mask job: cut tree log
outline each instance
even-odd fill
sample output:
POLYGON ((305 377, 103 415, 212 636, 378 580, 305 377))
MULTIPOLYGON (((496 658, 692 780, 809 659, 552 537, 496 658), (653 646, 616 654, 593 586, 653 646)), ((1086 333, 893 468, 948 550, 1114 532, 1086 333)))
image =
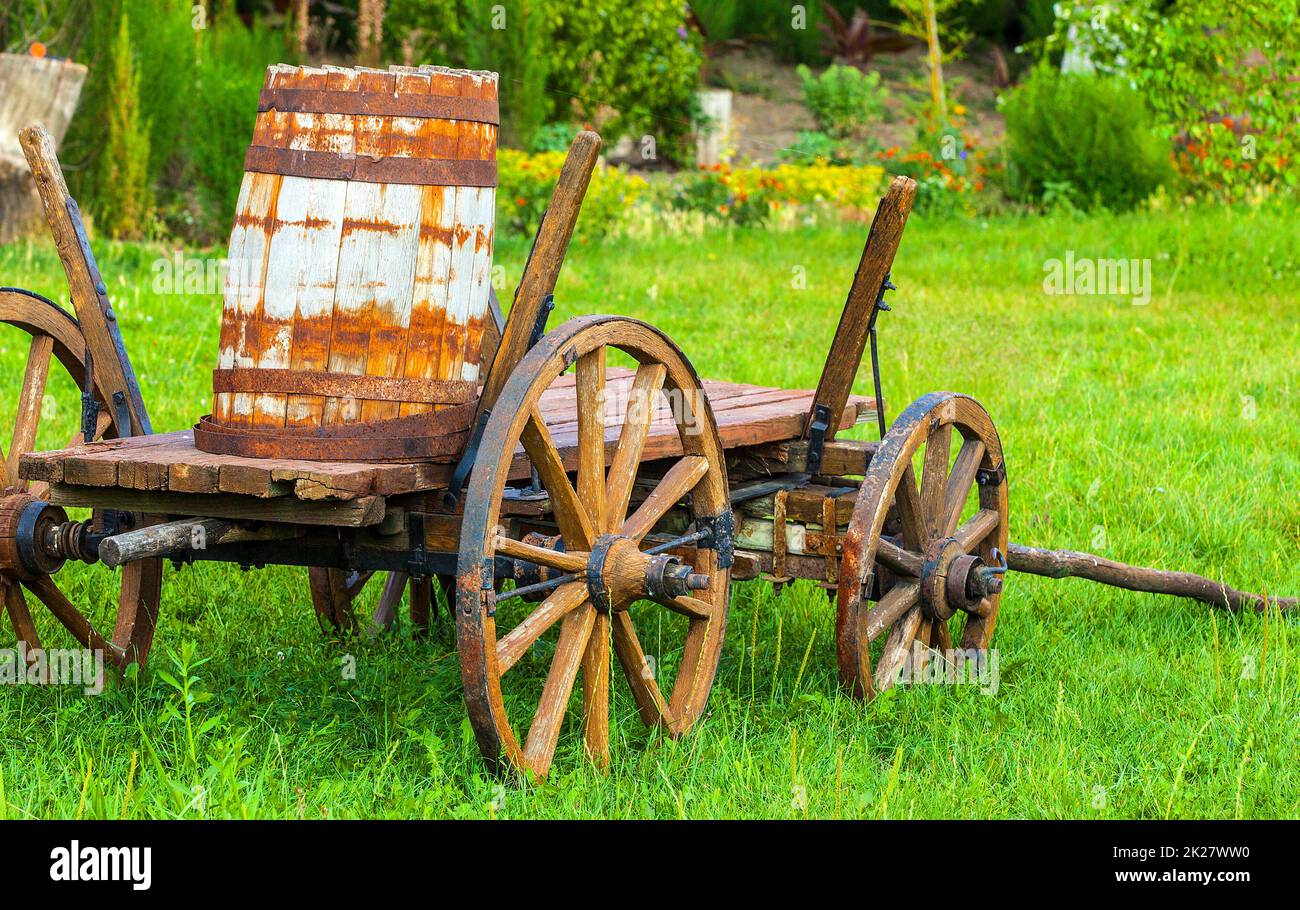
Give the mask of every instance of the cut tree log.
POLYGON ((1091 554, 1072 551, 1054 551, 1014 544, 1008 546, 1007 561, 1010 570, 1054 578, 1080 577, 1107 585, 1147 593, 1157 593, 1193 599, 1234 612, 1246 607, 1260 613, 1268 607, 1283 610, 1296 609, 1300 599, 1293 597, 1271 597, 1237 590, 1194 573, 1170 571, 1131 566, 1091 554))
POLYGON ((36 122, 43 123, 57 144, 63 138, 76 107, 87 71, 86 66, 65 61, 14 54, 0 54, 0 245, 40 229, 42 218, 41 203, 19 142, 19 130, 36 122))

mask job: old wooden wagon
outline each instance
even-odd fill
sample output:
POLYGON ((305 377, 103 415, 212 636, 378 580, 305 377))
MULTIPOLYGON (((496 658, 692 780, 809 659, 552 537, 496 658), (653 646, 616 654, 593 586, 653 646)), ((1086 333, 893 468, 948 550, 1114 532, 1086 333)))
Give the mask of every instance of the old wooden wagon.
POLYGON ((731 580, 810 578, 825 587, 836 612, 836 646, 842 683, 862 698, 891 685, 905 661, 951 648, 987 649, 997 621, 1008 536, 1008 478, 994 422, 975 399, 946 391, 923 396, 885 425, 876 372, 874 399, 850 393, 875 325, 915 188, 899 177, 880 203, 816 390, 794 391, 704 380, 666 334, 639 320, 593 314, 545 331, 554 288, 600 144, 592 132, 576 136, 505 319, 489 289, 496 129, 495 77, 433 68, 381 71, 276 67, 268 74, 231 242, 232 262, 250 264, 227 282, 212 413, 190 430, 155 434, 74 201, 43 129, 29 128, 22 138, 70 286, 76 318, 34 292, 0 288, 0 320, 32 336, 0 513, 0 583, 17 637, 33 650, 41 645, 24 589, 45 605, 77 640, 120 668, 147 658, 160 610, 163 561, 307 566, 304 589, 323 624, 343 632, 390 626, 405 595, 417 631, 433 622, 439 585, 453 614, 466 705, 483 755, 495 768, 547 773, 579 680, 584 750, 598 765, 608 762, 612 663, 617 660, 642 721, 683 735, 703 712, 722 650, 731 580), (55 361, 82 387, 82 423, 64 450, 32 453, 49 366, 55 361), (120 589, 116 620, 102 630, 60 590, 55 573, 73 559, 117 569, 120 589), (375 615, 358 620, 353 606, 366 584, 382 585, 375 615), (878 423, 879 443, 840 437, 858 422, 878 423), (70 506, 92 508, 89 520, 70 520, 70 506))

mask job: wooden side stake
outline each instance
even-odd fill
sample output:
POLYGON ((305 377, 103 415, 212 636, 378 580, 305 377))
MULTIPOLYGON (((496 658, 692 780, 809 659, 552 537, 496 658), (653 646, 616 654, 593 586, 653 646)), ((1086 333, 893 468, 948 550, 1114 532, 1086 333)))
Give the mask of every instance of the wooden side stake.
POLYGON ((825 363, 805 429, 804 438, 808 437, 817 407, 826 406, 830 411, 825 440, 835 437, 866 346, 871 315, 886 277, 892 266, 916 192, 916 181, 901 176, 895 177, 876 211, 858 268, 825 363))
POLYGON ((111 311, 98 283, 82 253, 68 206, 70 197, 55 151, 53 139, 41 124, 33 124, 20 131, 20 140, 43 205, 46 219, 69 283, 73 303, 82 333, 90 350, 97 385, 110 403, 114 394, 121 392, 129 409, 131 427, 117 427, 119 436, 147 434, 151 432, 149 419, 124 350, 119 348, 109 325, 111 311))
POLYGON ((480 397, 475 417, 475 426, 483 411, 491 409, 514 368, 526 352, 544 298, 553 292, 601 146, 601 138, 592 131, 582 131, 575 137, 536 236, 480 397))

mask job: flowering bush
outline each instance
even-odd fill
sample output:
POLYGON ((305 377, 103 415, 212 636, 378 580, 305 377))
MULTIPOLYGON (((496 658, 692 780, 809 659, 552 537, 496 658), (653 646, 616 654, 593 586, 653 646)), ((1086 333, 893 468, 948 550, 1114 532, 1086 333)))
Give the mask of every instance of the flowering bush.
POLYGON ((896 146, 884 150, 878 156, 885 169, 892 174, 910 177, 917 181, 917 196, 914 206, 919 213, 942 215, 975 211, 974 197, 984 192, 1001 168, 981 143, 978 136, 964 128, 964 106, 955 105, 950 116, 950 124, 929 133, 923 132, 911 148, 905 151, 896 146))
MULTIPOLYGON (((532 155, 512 149, 499 149, 498 154, 497 228, 529 236, 534 233, 548 204, 565 159, 565 152, 545 152, 532 155)), ((576 230, 580 237, 597 237, 616 232, 625 215, 645 193, 647 184, 645 180, 622 169, 601 164, 592 175, 576 230)))
POLYGON ((818 209, 828 209, 831 214, 855 216, 874 209, 879 197, 884 170, 878 166, 844 167, 821 164, 806 166, 783 164, 774 168, 733 168, 724 164, 703 169, 678 187, 673 203, 678 209, 699 212, 738 224, 765 223, 773 213, 786 209, 798 209, 806 213, 814 213, 818 209))
MULTIPOLYGON (((785 224, 822 215, 858 219, 873 212, 880 195, 884 169, 878 166, 842 167, 827 165, 798 166, 786 164, 770 169, 721 165, 657 179, 652 183, 621 168, 602 165, 594 173, 586 195, 577 229, 580 238, 614 237, 629 234, 641 235, 659 228, 696 233, 716 224, 763 225, 773 220, 785 224)), ((563 151, 528 154, 507 148, 498 151, 497 230, 528 236, 535 232, 548 203, 565 158, 563 151)))
POLYGON ((1245 5, 1237 0, 1132 0, 1121 4, 1089 0, 1065 0, 1057 5, 1056 31, 1045 42, 1047 52, 1081 47, 1076 57, 1103 74, 1115 75, 1134 86, 1152 112, 1159 134, 1171 144, 1182 190, 1198 195, 1232 200, 1300 187, 1300 87, 1294 80, 1300 47, 1295 40, 1297 8, 1295 0, 1245 5))
POLYGON ((1174 165, 1183 185, 1199 194, 1230 201, 1240 200, 1282 185, 1294 190, 1300 184, 1300 161, 1287 153, 1291 151, 1250 132, 1249 119, 1226 117, 1216 123, 1206 122, 1194 124, 1175 140, 1174 165))

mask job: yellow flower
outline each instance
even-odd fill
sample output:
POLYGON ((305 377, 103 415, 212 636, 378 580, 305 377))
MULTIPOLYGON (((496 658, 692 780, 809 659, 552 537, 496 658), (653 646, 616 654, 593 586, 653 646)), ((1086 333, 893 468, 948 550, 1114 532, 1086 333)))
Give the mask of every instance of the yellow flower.
POLYGON ((953 113, 958 116, 963 116, 966 114, 967 110, 965 106, 961 104, 956 104, 953 108, 953 113))

